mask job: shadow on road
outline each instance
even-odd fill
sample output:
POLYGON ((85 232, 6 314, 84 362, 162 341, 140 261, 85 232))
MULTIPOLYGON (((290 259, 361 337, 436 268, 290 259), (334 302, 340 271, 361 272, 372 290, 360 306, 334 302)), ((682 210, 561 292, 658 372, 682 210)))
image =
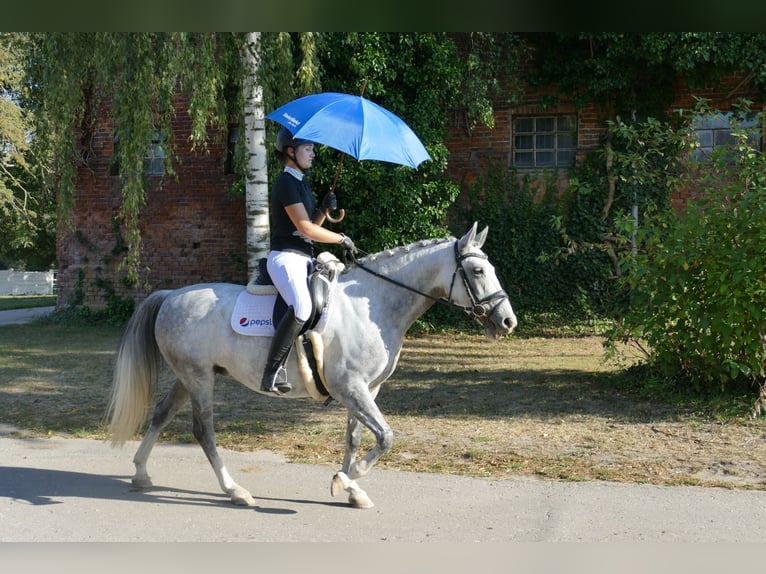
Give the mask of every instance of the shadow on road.
MULTIPOLYGON (((225 494, 221 494, 158 486, 141 489, 133 488, 129 476, 102 475, 45 469, 16 467, 0 467, 0 497, 26 502, 33 505, 63 504, 62 498, 87 498, 120 501, 174 504, 207 507, 219 507, 236 508, 225 494)), ((283 499, 262 497, 253 497, 257 500, 289 503, 303 505, 319 505, 331 507, 349 506, 339 502, 326 502, 311 500, 283 499)), ((285 508, 264 508, 256 506, 250 510, 270 514, 297 514, 296 510, 285 508)))

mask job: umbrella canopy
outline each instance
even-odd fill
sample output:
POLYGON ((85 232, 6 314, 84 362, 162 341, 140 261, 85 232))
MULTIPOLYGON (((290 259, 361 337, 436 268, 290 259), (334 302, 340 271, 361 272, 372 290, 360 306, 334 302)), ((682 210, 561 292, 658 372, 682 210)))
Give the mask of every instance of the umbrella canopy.
POLYGON ((361 96, 330 92, 325 92, 296 99, 278 108, 266 116, 289 129, 294 137, 330 146, 359 160, 368 159, 384 161, 415 168, 424 161, 431 158, 419 139, 406 123, 393 113, 361 96))

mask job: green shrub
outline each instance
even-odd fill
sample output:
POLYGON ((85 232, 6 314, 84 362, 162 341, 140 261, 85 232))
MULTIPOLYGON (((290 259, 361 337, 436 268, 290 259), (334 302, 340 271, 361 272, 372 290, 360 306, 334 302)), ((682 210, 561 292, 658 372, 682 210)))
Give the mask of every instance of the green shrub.
POLYGON ((536 316, 535 324, 544 316, 556 323, 563 321, 573 322, 598 315, 603 311, 604 293, 608 289, 609 261, 601 249, 577 249, 574 244, 582 244, 591 239, 593 220, 583 213, 593 209, 593 202, 583 193, 583 186, 563 197, 559 194, 556 173, 545 174, 536 180, 502 168, 492 168, 481 178, 465 188, 466 204, 453 206, 450 215, 451 227, 458 232, 474 221, 491 228, 484 250, 489 256, 520 320, 520 329, 523 333, 525 317, 536 316))
POLYGON ((733 129, 733 149, 713 157, 711 162, 698 166, 699 187, 702 191, 697 200, 690 202, 681 217, 667 210, 645 218, 638 235, 639 249, 634 257, 626 259, 623 283, 629 291, 630 303, 609 335, 609 345, 613 350, 618 341, 629 341, 645 350, 646 362, 656 379, 683 385, 692 390, 709 391, 745 385, 757 388, 766 373, 766 168, 763 154, 753 148, 745 129, 733 129))

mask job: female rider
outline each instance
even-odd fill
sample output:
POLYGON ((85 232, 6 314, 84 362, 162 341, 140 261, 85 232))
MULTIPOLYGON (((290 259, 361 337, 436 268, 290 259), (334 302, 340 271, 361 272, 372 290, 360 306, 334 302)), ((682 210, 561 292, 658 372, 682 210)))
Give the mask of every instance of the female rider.
POLYGON ((312 310, 312 303, 308 286, 308 278, 313 262, 313 242, 341 244, 345 250, 356 251, 353 241, 344 235, 321 227, 325 221, 325 210, 334 203, 332 191, 325 196, 319 209, 305 175, 312 165, 315 155, 313 142, 296 138, 283 126, 277 134, 275 155, 286 166, 274 184, 271 197, 271 248, 267 260, 267 268, 276 288, 288 306, 288 310, 276 328, 267 359, 260 390, 280 394, 288 393, 292 388, 286 377, 279 376, 294 341, 300 333, 312 310))

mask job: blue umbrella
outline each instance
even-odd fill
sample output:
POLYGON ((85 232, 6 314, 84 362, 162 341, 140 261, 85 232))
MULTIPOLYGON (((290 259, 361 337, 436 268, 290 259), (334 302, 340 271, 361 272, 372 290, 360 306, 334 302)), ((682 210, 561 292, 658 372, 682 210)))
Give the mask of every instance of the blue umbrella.
POLYGON ((332 147, 359 160, 367 159, 384 161, 415 168, 424 161, 431 158, 419 139, 406 123, 393 113, 361 96, 331 92, 325 92, 296 99, 278 108, 266 116, 284 126, 296 137, 332 147))

